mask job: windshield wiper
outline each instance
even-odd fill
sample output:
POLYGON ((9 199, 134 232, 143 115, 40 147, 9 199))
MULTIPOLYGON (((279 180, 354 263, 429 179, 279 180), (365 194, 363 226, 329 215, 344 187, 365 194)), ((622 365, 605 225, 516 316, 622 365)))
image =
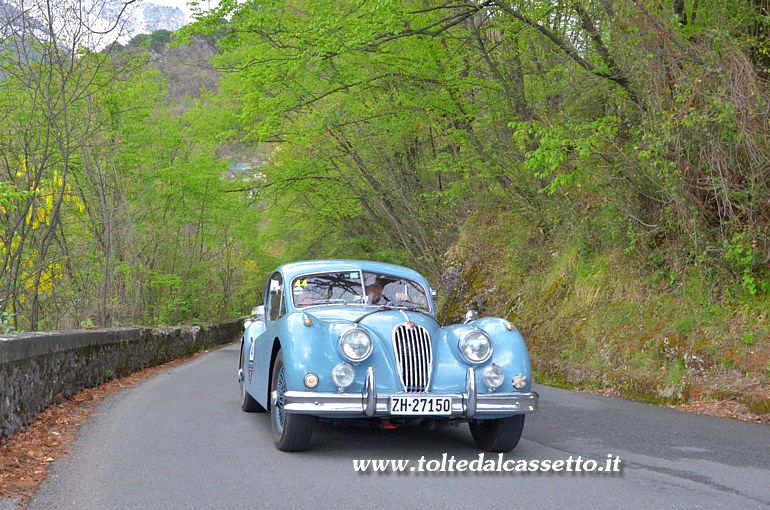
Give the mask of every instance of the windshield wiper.
POLYGON ((364 314, 358 318, 353 321, 353 324, 357 324, 362 320, 367 317, 378 312, 388 310, 393 310, 394 308, 390 306, 386 305, 381 305, 381 306, 374 310, 368 312, 364 314))

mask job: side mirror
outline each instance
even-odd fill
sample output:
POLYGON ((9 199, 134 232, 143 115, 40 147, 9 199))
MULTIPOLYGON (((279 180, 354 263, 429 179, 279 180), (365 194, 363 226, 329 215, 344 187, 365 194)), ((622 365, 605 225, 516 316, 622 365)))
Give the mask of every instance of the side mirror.
POLYGON ((253 308, 251 314, 252 312, 252 318, 251 316, 252 321, 264 321, 265 319, 265 309, 264 305, 260 305, 253 308))
POLYGON ((463 324, 467 324, 479 319, 480 316, 478 311, 472 309, 467 311, 464 317, 463 324))

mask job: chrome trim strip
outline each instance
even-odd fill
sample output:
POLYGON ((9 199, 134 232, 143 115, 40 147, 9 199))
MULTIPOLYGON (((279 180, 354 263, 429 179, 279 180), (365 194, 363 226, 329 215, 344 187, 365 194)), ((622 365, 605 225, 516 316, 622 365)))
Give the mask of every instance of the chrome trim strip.
POLYGON ((465 411, 466 417, 471 418, 476 414, 477 408, 477 399, 475 375, 475 371, 473 367, 469 367, 466 374, 466 391, 464 396, 466 399, 465 411))
POLYGON ((432 346, 430 334, 425 328, 410 321, 397 325, 392 331, 392 341, 396 360, 396 364, 403 390, 409 393, 429 390, 432 373, 432 346))
MULTIPOLYGON (((303 391, 287 391, 284 396, 284 412, 316 415, 335 418, 359 418, 370 417, 367 413, 373 404, 374 411, 371 417, 390 417, 390 397, 395 396, 429 396, 448 397, 452 399, 451 414, 447 416, 425 416, 440 419, 469 419, 467 393, 409 393, 401 392, 376 394, 376 388, 372 385, 372 391, 368 399, 361 393, 334 393, 303 391)), ((535 392, 520 392, 516 393, 500 393, 476 395, 476 409, 472 416, 479 419, 486 417, 501 417, 533 413, 538 410, 539 395, 535 392)))
POLYGON ((376 401, 377 399, 374 372, 374 367, 369 367, 367 370, 367 374, 364 386, 363 398, 364 404, 364 415, 369 418, 373 417, 376 411, 376 401))

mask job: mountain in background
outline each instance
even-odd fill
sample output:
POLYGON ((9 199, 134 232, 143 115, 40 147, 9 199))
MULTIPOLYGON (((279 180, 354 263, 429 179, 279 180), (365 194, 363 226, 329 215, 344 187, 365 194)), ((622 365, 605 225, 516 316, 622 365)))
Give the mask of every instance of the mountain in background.
POLYGON ((0 38, 5 39, 10 36, 20 40, 27 40, 31 37, 38 40, 47 40, 52 26, 56 38, 65 42, 74 37, 78 38, 77 42, 93 49, 101 49, 116 40, 123 45, 139 34, 147 34, 159 30, 176 31, 187 23, 187 17, 181 9, 157 4, 141 0, 127 4, 121 0, 42 0, 33 4, 24 3, 19 0, 0 0, 0 38), (91 31, 84 33, 79 31, 83 24, 91 31), (47 20, 49 12, 53 14, 51 20, 47 20))
MULTIPOLYGON (((178 8, 140 1, 129 6, 124 14, 123 24, 118 41, 124 44, 139 34, 151 33, 157 30, 167 30, 173 32, 179 29, 187 23, 187 19, 183 11, 178 8)), ((124 4, 121 0, 107 0, 104 6, 111 6, 112 17, 107 19, 114 23, 116 16, 124 4)))
POLYGON ((0 0, 0 41, 4 41, 18 34, 22 34, 30 32, 38 32, 42 33, 45 29, 44 25, 39 19, 32 17, 18 6, 12 3, 8 3, 0 0))
POLYGON ((187 19, 183 11, 176 7, 165 6, 142 0, 127 4, 121 0, 98 0, 89 11, 90 25, 98 31, 103 32, 115 27, 106 37, 101 38, 97 46, 101 46, 107 43, 107 39, 111 42, 116 40, 123 45, 138 35, 151 33, 158 30, 166 30, 173 32, 187 24, 187 19))

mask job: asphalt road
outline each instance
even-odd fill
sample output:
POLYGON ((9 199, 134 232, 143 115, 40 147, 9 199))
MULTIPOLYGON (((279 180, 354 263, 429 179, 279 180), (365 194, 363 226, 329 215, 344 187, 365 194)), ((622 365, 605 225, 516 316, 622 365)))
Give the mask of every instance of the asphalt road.
MULTIPOLYGON (((442 458, 471 461, 480 458, 466 425, 430 431, 422 429, 384 430, 317 423, 309 452, 289 454, 277 451, 272 444, 268 414, 246 414, 239 409, 237 380, 238 344, 207 354, 104 401, 71 450, 71 457, 54 462, 53 471, 29 505, 29 509, 187 509, 266 508, 286 509, 429 508, 732 508, 770 508, 770 427, 684 413, 675 410, 540 386, 541 411, 528 417, 522 440, 516 449, 503 457, 504 461, 562 460, 593 459, 603 468, 609 455, 620 457, 620 472, 449 472, 355 473, 352 459, 410 459, 410 466, 436 467, 442 458)), ((498 461, 497 454, 487 454, 484 459, 498 461)))

